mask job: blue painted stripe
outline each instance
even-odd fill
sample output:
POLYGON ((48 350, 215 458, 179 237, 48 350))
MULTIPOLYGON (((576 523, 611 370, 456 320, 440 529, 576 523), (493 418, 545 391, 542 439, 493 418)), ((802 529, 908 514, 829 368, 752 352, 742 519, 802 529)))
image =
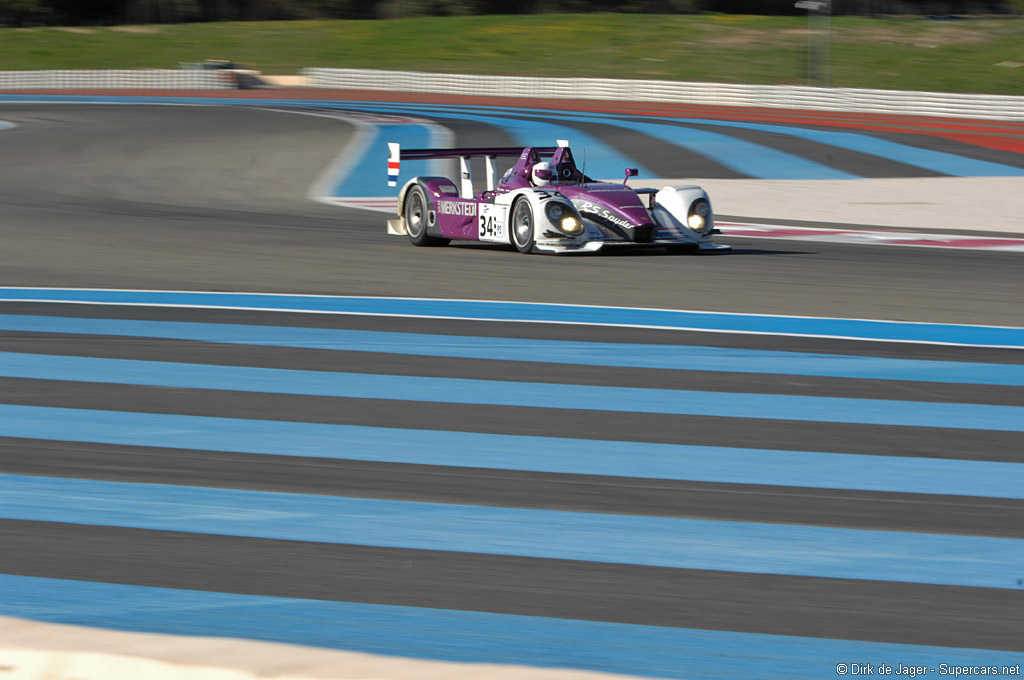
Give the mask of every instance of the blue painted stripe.
POLYGON ((0 375, 14 378, 210 389, 364 399, 402 400, 440 403, 627 412, 675 415, 713 415, 741 418, 1006 431, 1024 432, 1024 407, 883 400, 597 386, 278 369, 0 352, 0 375))
POLYGON ((660 328, 750 334, 789 335, 995 347, 1024 348, 1024 328, 900 322, 869 320, 779 316, 674 310, 487 301, 399 298, 285 295, 249 293, 230 293, 85 289, 0 288, 0 300, 14 300, 185 307, 203 307, 292 311, 363 315, 400 316, 660 328))
POLYGON ((189 340, 220 343, 482 359, 563 363, 569 356, 574 364, 584 365, 731 372, 1017 386, 1024 386, 1024 365, 893 359, 876 357, 724 348, 704 346, 585 342, 309 328, 231 324, 99 319, 0 314, 0 330, 27 332, 92 334, 189 340))
POLYGON ((782 180, 826 180, 859 179, 860 176, 818 163, 806 158, 734 137, 702 129, 681 127, 663 123, 643 123, 635 121, 619 122, 620 127, 643 133, 702 155, 751 178, 782 180))
POLYGON ((1010 667, 1024 662, 1024 654, 1016 652, 838 640, 648 626, 487 613, 182 590, 6 575, 0 575, 0 614, 47 622, 166 634, 231 637, 382 654, 462 662, 497 663, 569 668, 691 680, 817 680, 833 676, 838 663, 864 663, 932 667, 937 675, 940 664, 1010 667))
MULTIPOLYGON (((749 129, 796 137, 835 147, 848 149, 958 177, 993 176, 1024 176, 1024 169, 894 142, 868 134, 822 130, 794 126, 702 118, 667 118, 652 116, 633 116, 605 113, 571 114, 535 109, 530 111, 556 119, 583 120, 602 122, 641 132, 691 149, 748 175, 768 179, 852 179, 858 176, 843 173, 827 166, 810 165, 803 167, 791 161, 776 167, 770 165, 754 170, 763 174, 752 174, 742 158, 733 159, 728 144, 721 146, 696 144, 690 147, 686 143, 691 131, 674 132, 672 128, 679 128, 678 123, 709 125, 726 128, 749 129), (830 176, 827 172, 837 173, 846 177, 830 176)), ((481 107, 443 107, 434 105, 436 109, 481 111, 481 107)), ((486 110, 501 112, 508 110, 501 107, 482 107, 486 110)))
POLYGON ((0 405, 0 436, 124 445, 401 463, 712 482, 1024 499, 1024 464, 1012 463, 811 452, 508 435, 225 418, 8 405, 0 405))
MULTIPOLYGON (((336 177, 329 179, 325 189, 329 197, 357 197, 398 195, 399 189, 386 186, 391 174, 383 178, 382 173, 387 171, 388 142, 396 142, 407 148, 420 148, 436 146, 437 142, 430 126, 410 123, 363 125, 361 148, 356 150, 354 161, 345 165, 336 177)), ((413 160, 402 162, 402 175, 407 178, 437 174, 434 161, 413 160)))
MULTIPOLYGON (((1024 173, 1023 169, 893 143, 868 135, 810 130, 799 128, 710 119, 693 119, 689 122, 756 129, 802 136, 826 144, 846 148, 924 167, 956 176, 1018 176, 1024 173)), ((21 102, 59 102, 149 104, 294 106, 307 108, 354 109, 373 111, 390 111, 404 106, 377 102, 342 102, 253 98, 224 99, 203 97, 173 97, 7 94, 0 96, 0 101, 21 102)), ((727 143, 717 143, 709 137, 704 138, 705 144, 692 147, 697 152, 725 161, 738 171, 753 177, 798 179, 827 178, 825 173, 838 173, 835 169, 815 164, 808 160, 786 154, 789 158, 774 158, 769 160, 779 161, 780 171, 763 162, 770 149, 756 145, 755 161, 760 167, 749 166, 743 158, 732 155, 738 141, 723 135, 727 143), (796 177, 791 169, 797 169, 796 177), (805 165, 797 166, 801 160, 805 165)), ((575 113, 563 114, 542 109, 515 109, 517 113, 534 113, 548 117, 580 120, 579 115, 604 122, 620 120, 628 114, 575 113)), ((441 105, 418 104, 412 109, 404 108, 413 112, 450 110, 474 112, 470 115, 507 112, 508 107, 445 106, 441 105)), ((673 141, 668 137, 674 133, 660 129, 671 126, 658 117, 640 117, 649 119, 650 123, 622 121, 620 125, 673 141), (639 130, 644 125, 654 126, 648 130, 639 130)), ((672 143, 685 146, 681 139, 672 143)), ((573 130, 572 136, 579 137, 579 133, 573 130)))
MULTIPOLYGON (((569 114, 537 109, 517 109, 516 113, 533 113, 554 120, 605 123, 649 135, 713 159, 729 168, 753 178, 789 180, 814 179, 856 179, 860 177, 805 158, 708 130, 681 127, 678 123, 686 123, 762 131, 806 139, 817 143, 851 150, 957 177, 1002 176, 1024 176, 1024 169, 1016 167, 898 143, 866 134, 810 129, 791 126, 711 119, 674 118, 670 120, 650 116, 637 116, 623 122, 624 114, 569 114)), ((489 111, 494 116, 493 120, 504 126, 498 115, 510 111, 502 107, 483 107, 430 105, 415 109, 421 114, 425 111, 442 114, 468 116, 474 112, 489 111)), ((354 104, 353 108, 368 111, 412 111, 400 105, 374 104, 354 104)), ((643 176, 654 177, 651 173, 645 172, 643 176)))
POLYGON ((277 369, 10 353, 0 353, 0 373, 13 377, 152 385, 204 389, 217 389, 367 399, 397 399, 441 403, 621 411, 676 415, 704 415, 711 413, 729 417, 967 429, 1024 431, 1024 407, 802 396, 597 386, 277 369))
MULTIPOLYGON (((1008 176, 1024 176, 1024 169, 1016 167, 898 143, 866 134, 820 130, 787 126, 701 119, 676 119, 682 122, 757 130, 796 137, 831 146, 847 149, 957 177, 1008 176)), ((929 140, 934 138, 925 136, 922 140, 929 140)))
MULTIPOLYGON (((646 123, 633 121, 616 123, 614 118, 574 113, 570 115, 549 111, 531 111, 547 119, 611 124, 648 135, 713 159, 719 163, 749 177, 764 179, 856 179, 860 177, 795 155, 720 133, 662 123, 646 123)), ((448 107, 439 105, 411 108, 398 104, 350 104, 356 110, 448 115, 495 124, 514 134, 520 130, 524 133, 517 136, 517 142, 524 145, 538 145, 537 139, 568 138, 580 158, 580 150, 591 147, 597 140, 576 128, 559 126, 543 121, 529 121, 501 116, 509 109, 487 107, 483 116, 472 114, 474 107, 448 107)), ((591 154, 586 161, 586 173, 592 177, 618 178, 624 165, 637 165, 638 160, 624 158, 608 163, 602 155, 591 154)), ((645 168, 640 168, 642 176, 651 177, 656 175, 645 168)))
MULTIPOLYGON (((567 138, 574 140, 573 145, 580 163, 585 163, 587 173, 592 176, 614 178, 621 178, 624 167, 638 167, 647 177, 653 174, 636 159, 623 154, 600 139, 573 127, 560 124, 547 119, 541 120, 506 115, 516 113, 507 109, 497 110, 492 109, 482 114, 475 114, 472 107, 456 108, 402 104, 378 104, 345 103, 344 109, 353 111, 421 116, 428 110, 435 114, 454 113, 459 119, 480 122, 499 127, 520 146, 552 146, 557 139, 567 138)), ((381 128, 394 128, 381 135, 382 143, 399 141, 389 135, 402 134, 401 125, 389 126, 385 124, 381 128)), ((352 194, 350 187, 340 187, 337 196, 356 195, 380 195, 381 191, 378 185, 372 194, 352 194)), ((372 152, 376 159, 386 158, 386 146, 372 152)), ((407 171, 403 163, 402 176, 407 178, 417 175, 418 171, 407 171)), ((573 120, 563 116, 554 119, 573 120)), ((421 148, 430 144, 418 144, 421 148)))
MULTIPOLYGON (((621 178, 623 167, 638 167, 637 161, 620 153, 613 147, 577 129, 551 122, 504 118, 488 113, 477 115, 466 112, 459 116, 464 119, 500 125, 522 145, 549 146, 558 138, 577 139, 578 155, 586 148, 588 174, 621 178)), ((138 104, 237 105, 286 106, 371 111, 403 112, 415 116, 430 108, 417 105, 377 105, 373 103, 248 98, 240 99, 189 97, 154 97, 43 95, 0 95, 0 101, 111 103, 138 104)), ((372 178, 381 176, 373 172, 370 179, 373 190, 369 193, 346 193, 350 191, 365 191, 354 185, 337 196, 367 195, 374 196, 388 195, 386 183, 372 178)), ((366 162, 373 164, 384 163, 386 153, 366 157, 366 162)), ((402 176, 413 177, 405 169, 403 164, 402 176)), ((402 134, 401 130, 395 130, 395 134, 402 134)), ((653 174, 644 169, 648 177, 653 174)), ((384 142, 397 140, 385 138, 384 142)))
POLYGON ((0 474, 0 516, 10 519, 55 522, 412 549, 437 550, 681 568, 1012 589, 1016 588, 1024 553, 1024 540, 688 519, 459 505, 194 487, 112 482, 0 474))
MULTIPOLYGON (((432 112, 442 114, 449 112, 456 113, 459 119, 480 122, 500 127, 519 146, 553 146, 557 139, 571 139, 578 164, 585 166, 587 174, 594 177, 621 178, 625 167, 638 167, 645 176, 654 175, 637 159, 623 154, 603 141, 576 128, 548 121, 502 116, 495 112, 475 116, 470 109, 448 109, 440 107, 430 107, 432 112)), ((418 106, 400 105, 387 105, 380 109, 392 113, 403 113, 409 115, 423 115, 424 109, 418 106)), ((373 106, 363 106, 356 104, 345 108, 368 111, 378 110, 373 106)), ((403 176, 412 177, 407 173, 403 170, 403 176)))

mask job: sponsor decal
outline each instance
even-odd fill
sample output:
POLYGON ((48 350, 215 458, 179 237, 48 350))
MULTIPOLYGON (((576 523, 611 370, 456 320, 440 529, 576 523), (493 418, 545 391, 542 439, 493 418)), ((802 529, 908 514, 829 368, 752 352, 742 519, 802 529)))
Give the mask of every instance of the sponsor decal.
POLYGON ((477 212, 477 203, 470 201, 440 200, 437 206, 437 213, 445 215, 468 216, 476 216, 477 212))
POLYGON ((487 241, 508 242, 505 235, 504 212, 501 208, 490 204, 481 204, 480 207, 478 221, 478 238, 482 241, 487 241))
POLYGON ((607 209, 587 201, 580 201, 575 204, 581 214, 590 219, 625 228, 633 228, 634 225, 629 221, 617 216, 607 209))
POLYGON ((454 194, 458 194, 458 189, 454 185, 448 184, 443 184, 438 186, 438 190, 445 193, 454 194))

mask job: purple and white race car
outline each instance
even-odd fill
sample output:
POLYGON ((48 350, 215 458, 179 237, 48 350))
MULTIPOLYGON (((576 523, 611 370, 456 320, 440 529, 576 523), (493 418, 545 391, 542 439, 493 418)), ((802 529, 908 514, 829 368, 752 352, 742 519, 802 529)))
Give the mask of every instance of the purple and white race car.
POLYGON ((388 233, 407 235, 413 244, 421 246, 447 245, 452 239, 510 244, 523 253, 537 252, 552 253, 594 252, 608 246, 662 246, 672 253, 726 250, 731 246, 714 244, 711 236, 716 233, 710 199, 699 186, 677 186, 658 189, 632 189, 625 182, 638 171, 627 167, 623 184, 594 181, 578 170, 567 142, 559 139, 557 147, 433 149, 401 150, 398 144, 389 144, 388 173, 390 186, 396 186, 401 160, 455 158, 460 160, 461 183, 444 177, 418 176, 405 183, 398 197, 398 219, 388 221, 388 233), (482 157, 486 160, 487 188, 474 194, 470 165, 471 157, 482 157), (495 160, 500 156, 518 156, 518 161, 496 182, 495 160))

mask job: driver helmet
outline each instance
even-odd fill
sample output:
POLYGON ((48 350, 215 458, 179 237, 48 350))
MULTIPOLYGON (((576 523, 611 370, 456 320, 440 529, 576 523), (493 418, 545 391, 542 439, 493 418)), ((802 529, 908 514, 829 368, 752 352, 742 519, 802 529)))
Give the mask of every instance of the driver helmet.
POLYGON ((552 174, 550 163, 546 161, 535 163, 531 171, 531 181, 536 186, 545 186, 550 185, 552 174))

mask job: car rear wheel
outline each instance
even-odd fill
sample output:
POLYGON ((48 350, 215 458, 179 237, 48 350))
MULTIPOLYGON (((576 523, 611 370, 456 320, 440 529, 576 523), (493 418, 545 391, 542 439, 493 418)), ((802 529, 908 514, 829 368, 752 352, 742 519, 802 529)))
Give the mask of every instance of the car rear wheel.
POLYGON ((513 208, 511 223, 511 234, 513 243, 518 251, 522 253, 530 253, 534 250, 535 241, 534 232, 535 226, 532 208, 528 200, 520 199, 513 208))
POLYGON ((449 244, 449 240, 428 235, 427 230, 431 213, 425 192, 421 186, 412 186, 406 197, 403 214, 406 222, 406 228, 410 241, 416 246, 437 246, 449 244))

